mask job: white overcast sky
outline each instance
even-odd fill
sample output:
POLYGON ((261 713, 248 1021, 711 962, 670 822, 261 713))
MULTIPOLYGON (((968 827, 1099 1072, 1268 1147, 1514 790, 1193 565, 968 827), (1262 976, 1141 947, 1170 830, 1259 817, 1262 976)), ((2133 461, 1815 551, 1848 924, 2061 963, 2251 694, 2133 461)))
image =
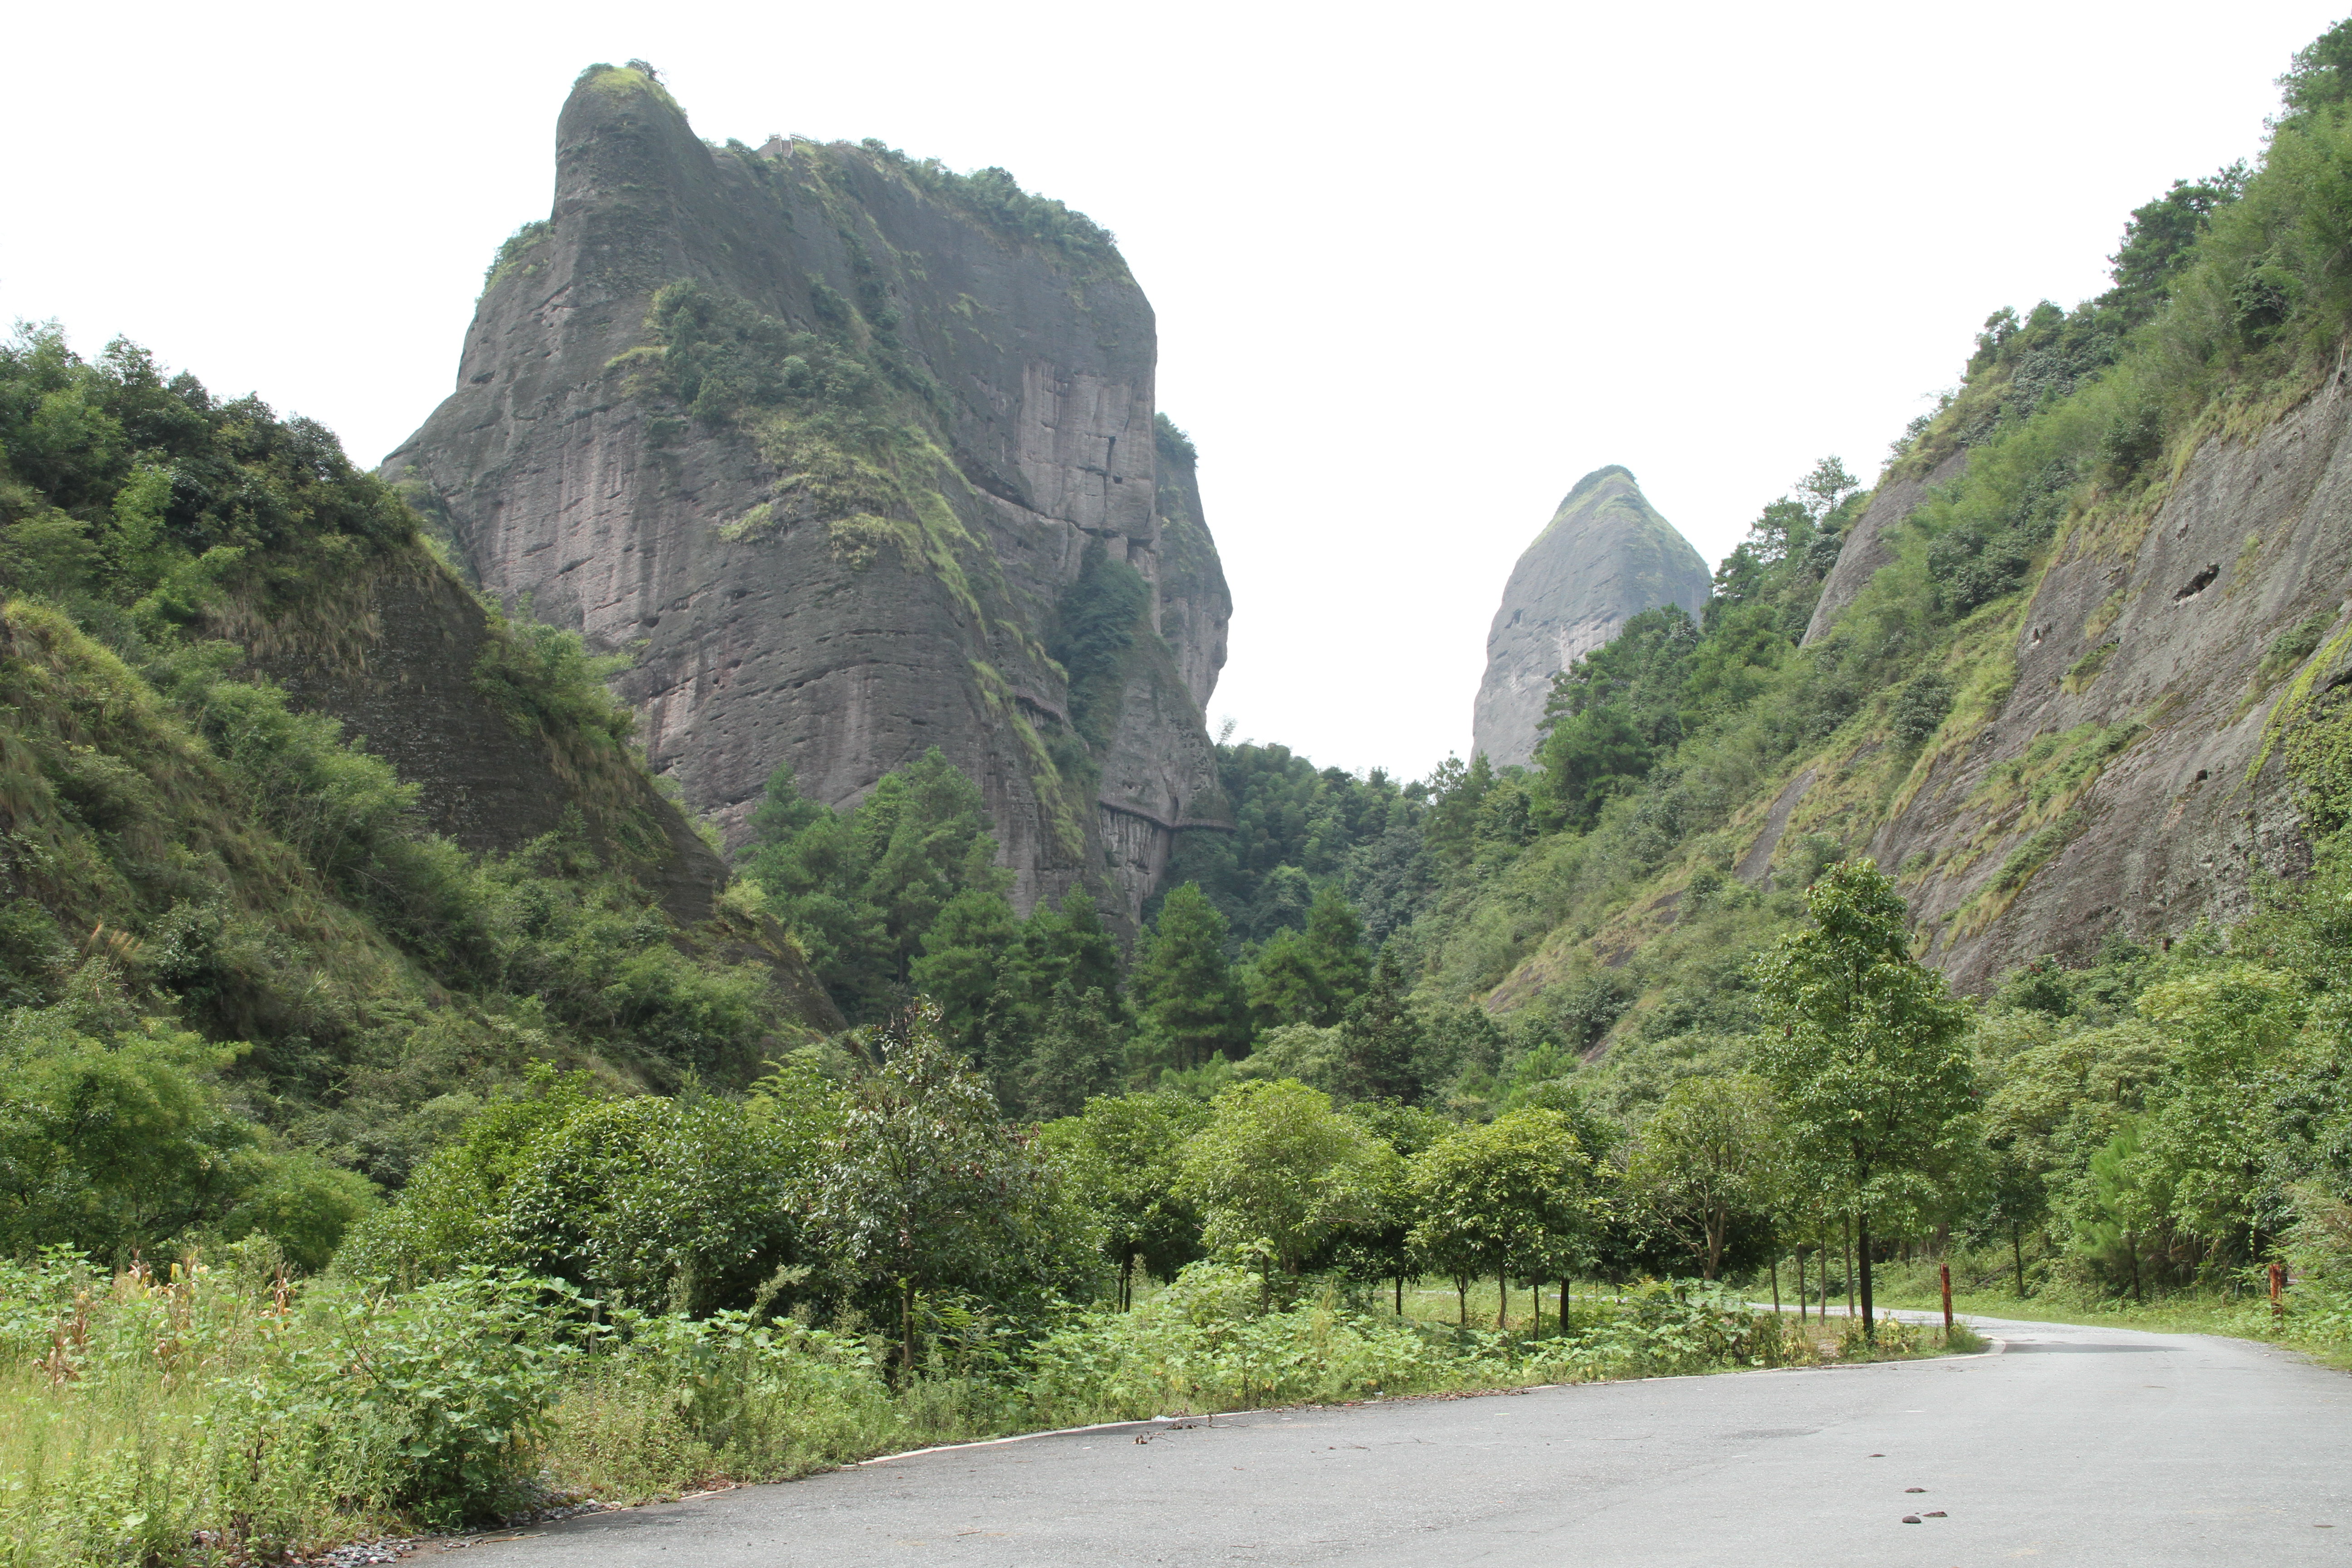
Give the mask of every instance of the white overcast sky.
POLYGON ((1760 507, 1825 452, 1869 477, 1900 427, 1951 381, 1989 310, 2096 293, 2126 213, 2169 184, 2257 152, 2279 72, 2348 0, 2113 4, 1542 5, 902 4, 262 5, 29 5, 13 14, 0 132, 13 150, 0 245, 0 313, 61 321, 85 353, 122 332, 226 395, 249 391, 333 426, 362 461, 388 452, 449 389, 480 272, 502 236, 549 208, 554 116, 576 71, 593 60, 650 59, 707 138, 874 138, 961 168, 998 164, 1111 227, 1159 313, 1160 404, 1199 443, 1205 499, 1235 597, 1231 658, 1211 715, 1328 763, 1416 775, 1466 742, 1489 617, 1515 558, 1580 474, 1622 462, 1712 563, 1760 507))

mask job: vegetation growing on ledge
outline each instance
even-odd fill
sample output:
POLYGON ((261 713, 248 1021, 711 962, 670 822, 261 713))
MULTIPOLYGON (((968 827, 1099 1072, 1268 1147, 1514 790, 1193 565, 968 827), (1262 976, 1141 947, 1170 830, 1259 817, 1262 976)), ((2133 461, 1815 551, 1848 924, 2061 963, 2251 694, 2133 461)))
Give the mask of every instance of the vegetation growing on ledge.
POLYGON ((1086 278, 1125 278, 1128 270, 1111 233, 1059 200, 1025 192, 1009 171, 996 166, 959 174, 935 159, 916 160, 871 137, 859 143, 863 150, 925 191, 948 201, 980 218, 1003 234, 1037 247, 1086 278))

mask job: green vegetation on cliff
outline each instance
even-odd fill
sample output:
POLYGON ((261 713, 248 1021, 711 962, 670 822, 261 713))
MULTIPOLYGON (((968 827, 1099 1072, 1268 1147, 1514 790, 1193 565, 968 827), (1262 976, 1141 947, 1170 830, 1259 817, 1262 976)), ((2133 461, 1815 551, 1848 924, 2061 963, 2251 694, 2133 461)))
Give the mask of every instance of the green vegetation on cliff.
POLYGON ((225 403, 125 343, 85 363, 52 330, 32 330, 0 353, 0 549, 9 596, 0 609, 0 990, 10 1003, 7 1184, 18 1243, 68 1241, 107 1256, 261 1228, 314 1264, 375 1182, 397 1184, 426 1149, 534 1058, 590 1065, 617 1081, 664 1086, 688 1073, 735 1074, 800 1035, 760 966, 695 956, 634 874, 659 858, 658 801, 626 747, 629 725, 572 637, 491 617, 474 685, 541 753, 577 803, 569 829, 504 854, 472 854, 416 826, 417 791, 331 719, 296 705, 256 667, 289 646, 324 660, 359 630, 339 617, 349 585, 384 570, 437 573, 407 508, 313 423, 279 420, 254 398, 225 403), (119 1107, 95 1121, 58 1120, 73 1102, 119 1107))

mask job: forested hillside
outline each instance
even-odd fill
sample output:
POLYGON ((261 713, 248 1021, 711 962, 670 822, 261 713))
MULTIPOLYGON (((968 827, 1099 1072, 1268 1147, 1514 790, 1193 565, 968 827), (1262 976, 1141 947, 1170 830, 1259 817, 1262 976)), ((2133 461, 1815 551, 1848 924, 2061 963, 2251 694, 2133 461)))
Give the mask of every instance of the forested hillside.
POLYGON ((279 420, 257 399, 222 400, 122 342, 85 362, 52 330, 29 330, 0 352, 0 564, 8 592, 0 617, 0 980, 7 1003, 5 1153, 0 1153, 0 1230, 11 1249, 66 1244, 108 1255, 184 1235, 270 1231, 310 1265, 323 1264, 343 1225, 533 1060, 589 1068, 617 1089, 670 1089, 690 1075, 740 1079, 777 1051, 836 1024, 781 931, 720 893, 727 873, 646 776, 629 746, 630 726, 575 638, 485 611, 422 546, 415 515, 312 422, 279 420), (400 685, 405 662, 446 663, 462 650, 446 690, 400 685), (341 698, 374 722, 370 735, 331 716, 341 698), (427 752, 422 784, 384 757, 427 752))
MULTIPOLYGON (((777 770, 700 831, 651 779, 609 686, 625 663, 467 592, 393 488, 352 468, 326 430, 166 373, 127 342, 84 360, 52 328, 20 331, 0 363, 0 1370, 38 1418, 0 1436, 0 1515, 33 1562, 267 1560, 370 1531, 792 1474, 914 1442, 1181 1409, 1922 1352, 1878 1308, 1949 1265, 1961 1289, 2063 1315, 2169 1300, 2210 1325, 2346 1355, 2352 1324, 2352 22, 2296 57, 2263 158, 2174 186, 2128 216, 2105 295, 1992 313, 1950 395, 1906 433, 1872 488, 1830 457, 1763 507, 1698 616, 1662 604, 1557 677, 1529 766, 1448 759, 1418 782, 1354 775, 1230 734, 1214 749, 1219 818, 1160 821, 1171 858, 1132 937, 1075 874, 1045 899, 987 780, 926 747, 844 790, 777 770), (1790 1297, 1859 1308, 1846 1333, 1779 1310, 1790 1297)), ((1224 623, 1181 432, 1154 418, 1153 512, 1182 523, 1154 593, 1184 634, 1136 675, 1147 579, 1093 534, 1023 657, 1051 674, 1069 773, 1120 765, 1108 707, 1212 676, 1224 623)), ((892 201, 974 203, 1082 271, 1111 266, 1071 214, 988 179, 796 143, 775 156, 894 181, 892 201)), ((656 388, 709 363, 694 292, 656 287, 612 332, 656 388)), ((574 101, 619 158, 629 124, 709 175, 646 70, 574 101)), ((809 375, 817 343, 752 322, 734 367, 809 375)), ((989 743, 1047 744, 996 692, 989 743)), ((1112 801, 1086 850, 1118 859, 1112 801)), ((784 178, 742 149, 726 179, 784 178)))

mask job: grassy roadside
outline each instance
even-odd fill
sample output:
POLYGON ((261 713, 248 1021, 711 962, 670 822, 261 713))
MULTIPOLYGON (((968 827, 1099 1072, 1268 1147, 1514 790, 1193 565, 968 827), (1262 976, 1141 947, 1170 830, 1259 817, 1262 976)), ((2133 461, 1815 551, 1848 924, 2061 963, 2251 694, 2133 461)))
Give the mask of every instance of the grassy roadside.
POLYGON ((1545 1334, 1403 1318, 1331 1282, 1303 1281, 1270 1311, 1255 1275, 1224 1265, 1198 1265, 1128 1311, 1074 1308, 1024 1327, 939 1319, 927 1362, 909 1376, 892 1364, 889 1343, 853 1324, 630 1313, 524 1274, 478 1269, 397 1296, 342 1280, 293 1281, 272 1256, 248 1246, 213 1264, 193 1256, 161 1275, 142 1267, 111 1277, 65 1257, 0 1266, 0 1568, 121 1563, 231 1565, 311 1557, 341 1542, 475 1525, 583 1503, 632 1504, 744 1482, 782 1479, 908 1449, 1152 1415, 1353 1401, 1850 1360, 1726 1293, 1684 1280, 1578 1300, 1566 1335, 1550 1300, 1545 1334))

